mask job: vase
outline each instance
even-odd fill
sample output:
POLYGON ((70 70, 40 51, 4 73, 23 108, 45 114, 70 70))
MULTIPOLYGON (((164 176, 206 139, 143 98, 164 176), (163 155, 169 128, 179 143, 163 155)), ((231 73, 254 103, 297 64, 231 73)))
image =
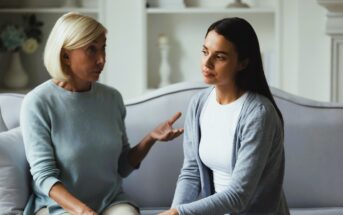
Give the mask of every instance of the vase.
POLYGON ((3 81, 4 79, 4 85, 9 88, 23 88, 27 86, 28 82, 28 76, 24 68, 23 68, 19 52, 14 52, 13 54, 12 52, 9 62, 9 66, 6 72, 3 81))

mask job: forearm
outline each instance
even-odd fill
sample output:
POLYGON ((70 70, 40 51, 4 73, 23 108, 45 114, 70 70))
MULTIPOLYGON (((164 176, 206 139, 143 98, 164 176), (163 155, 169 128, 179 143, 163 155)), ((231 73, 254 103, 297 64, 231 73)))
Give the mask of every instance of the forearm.
POLYGON ((56 202, 64 209, 68 212, 72 214, 82 214, 90 210, 86 205, 74 196, 65 188, 63 184, 59 183, 56 183, 51 189, 49 193, 50 198, 54 200, 56 202))
POLYGON ((128 152, 128 159, 130 164, 134 167, 138 166, 148 153, 156 141, 149 133, 134 147, 128 152))

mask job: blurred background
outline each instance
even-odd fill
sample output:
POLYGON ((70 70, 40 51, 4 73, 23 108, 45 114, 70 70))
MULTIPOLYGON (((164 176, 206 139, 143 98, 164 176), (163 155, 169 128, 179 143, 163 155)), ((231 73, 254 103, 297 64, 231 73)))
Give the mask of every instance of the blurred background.
POLYGON ((246 0, 240 1, 224 0, 87 0, 0 0, 0 38, 6 42, 5 33, 9 25, 24 25, 23 17, 34 14, 36 21, 36 30, 41 32, 41 40, 36 35, 31 36, 38 41, 28 41, 29 37, 27 33, 23 40, 26 45, 12 50, 2 47, 0 54, 0 92, 26 92, 50 78, 43 65, 42 56, 46 39, 55 21, 63 14, 70 11, 75 11, 93 16, 105 25, 108 29, 107 42, 107 63, 104 71, 99 81, 116 88, 123 94, 124 99, 131 99, 156 89, 170 84, 187 81, 202 81, 200 70, 200 56, 205 33, 209 25, 219 19, 226 17, 241 17, 250 22, 255 29, 259 38, 266 76, 270 85, 294 94, 320 101, 328 101, 343 102, 343 15, 343 1, 321 0, 246 0), (244 4, 249 7, 232 7, 234 2, 244 4), (16 65, 22 64, 22 68, 12 68, 16 65))

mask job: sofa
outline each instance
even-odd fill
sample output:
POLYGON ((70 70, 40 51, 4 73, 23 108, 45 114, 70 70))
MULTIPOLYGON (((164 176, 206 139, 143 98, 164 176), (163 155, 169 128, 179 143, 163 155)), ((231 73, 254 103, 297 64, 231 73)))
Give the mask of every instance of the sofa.
MULTIPOLYGON (((286 164, 284 184, 285 193, 292 215, 343 215, 343 170, 342 166, 343 156, 343 105, 331 103, 314 101, 296 96, 277 89, 272 88, 273 95, 284 117, 285 125, 285 143, 286 164)), ((19 114, 21 102, 24 96, 20 94, 0 94, 0 214, 20 214, 25 204, 30 191, 30 176, 21 137, 19 123, 19 114)), ((183 162, 182 137, 179 137, 170 142, 156 144, 138 169, 124 180, 123 187, 126 193, 140 205, 142 215, 148 215, 156 214, 169 207, 171 203, 178 175, 183 162)), ((128 136, 131 144, 135 145, 144 135, 158 124, 171 116, 176 112, 180 111, 185 114, 191 97, 200 90, 208 87, 201 83, 186 82, 171 85, 148 93, 138 98, 125 101, 127 111, 126 124, 128 136)), ((174 127, 183 127, 184 114, 176 123, 174 127)))

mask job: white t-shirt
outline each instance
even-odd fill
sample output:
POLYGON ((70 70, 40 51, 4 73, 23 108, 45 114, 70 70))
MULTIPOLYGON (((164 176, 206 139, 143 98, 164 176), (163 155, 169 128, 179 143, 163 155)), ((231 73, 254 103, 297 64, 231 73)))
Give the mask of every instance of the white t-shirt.
POLYGON ((240 98, 228 104, 222 105, 217 102, 216 97, 216 90, 214 88, 208 98, 201 112, 200 119, 201 138, 200 142, 199 151, 200 158, 205 165, 212 170, 215 192, 219 192, 225 189, 230 181, 232 170, 231 166, 232 162, 233 138, 234 138, 237 122, 244 102, 247 96, 247 93, 243 94, 240 98))

